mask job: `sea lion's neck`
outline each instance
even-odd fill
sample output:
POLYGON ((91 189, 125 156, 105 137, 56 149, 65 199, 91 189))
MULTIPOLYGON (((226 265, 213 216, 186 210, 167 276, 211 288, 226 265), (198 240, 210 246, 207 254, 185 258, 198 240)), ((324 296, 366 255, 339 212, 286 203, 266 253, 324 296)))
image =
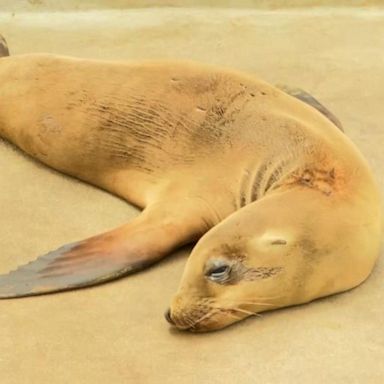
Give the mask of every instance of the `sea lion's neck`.
POLYGON ((263 159, 250 164, 243 169, 243 174, 241 178, 237 202, 237 207, 238 209, 255 201, 261 198, 276 186, 281 184, 282 180, 297 169, 297 162, 292 153, 286 153, 279 156, 267 156, 263 159))

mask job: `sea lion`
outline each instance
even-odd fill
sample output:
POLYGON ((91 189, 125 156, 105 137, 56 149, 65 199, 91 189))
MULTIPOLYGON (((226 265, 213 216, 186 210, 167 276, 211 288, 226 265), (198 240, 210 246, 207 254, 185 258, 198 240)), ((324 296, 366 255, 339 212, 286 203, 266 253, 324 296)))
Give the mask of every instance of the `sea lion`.
POLYGON ((144 209, 141 215, 128 224, 95 237, 64 246, 0 278, 0 298, 8 298, 35 295, 83 287, 111 280, 151 265, 182 245, 199 240, 187 263, 180 287, 165 317, 178 328, 194 331, 215 330, 262 311, 306 302, 354 287, 366 279, 373 267, 379 251, 381 218, 379 192, 368 165, 354 145, 338 128, 330 113, 311 97, 301 92, 291 95, 252 76, 231 70, 189 62, 113 62, 81 59, 43 54, 30 54, 0 58, 0 135, 45 164, 111 192, 144 209))

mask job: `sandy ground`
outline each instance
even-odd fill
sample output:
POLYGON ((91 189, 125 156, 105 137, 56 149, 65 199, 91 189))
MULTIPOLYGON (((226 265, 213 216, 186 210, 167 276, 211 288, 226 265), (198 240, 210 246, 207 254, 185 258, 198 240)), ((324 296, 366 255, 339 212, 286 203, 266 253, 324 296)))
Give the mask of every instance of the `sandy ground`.
MULTIPOLYGON (((382 258, 367 282, 355 290, 306 305, 265 314, 262 318, 250 319, 218 333, 198 335, 170 331, 162 315, 177 287, 189 249, 183 249, 150 270, 116 282, 90 289, 48 296, 0 302, 0 380, 2 384, 39 383, 108 383, 186 383, 359 383, 384 383, 384 333, 382 321, 384 317, 384 266, 382 258)), ((384 141, 384 9, 331 9, 276 11, 165 8, 105 11, 54 13, 0 13, 1 32, 6 36, 13 54, 40 51, 112 59, 161 58, 186 58, 233 67, 255 73, 269 81, 299 86, 313 93, 341 119, 347 132, 369 160, 384 192, 384 141)), ((1 243, 0 272, 4 272, 62 244, 86 237, 125 222, 138 212, 122 201, 101 191, 56 173, 32 161, 4 144, 0 144, 0 231, 1 243)))

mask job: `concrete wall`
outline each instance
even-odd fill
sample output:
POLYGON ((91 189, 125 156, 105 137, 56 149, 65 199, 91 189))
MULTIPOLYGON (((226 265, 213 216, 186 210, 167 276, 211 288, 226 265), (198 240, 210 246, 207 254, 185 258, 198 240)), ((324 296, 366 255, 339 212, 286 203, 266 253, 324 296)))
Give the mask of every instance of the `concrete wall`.
POLYGON ((0 0, 0 10, 13 12, 20 11, 65 10, 109 9, 139 8, 146 7, 222 7, 245 8, 256 8, 267 9, 288 8, 320 6, 323 7, 357 7, 378 6, 383 5, 383 0, 80 0, 0 0))

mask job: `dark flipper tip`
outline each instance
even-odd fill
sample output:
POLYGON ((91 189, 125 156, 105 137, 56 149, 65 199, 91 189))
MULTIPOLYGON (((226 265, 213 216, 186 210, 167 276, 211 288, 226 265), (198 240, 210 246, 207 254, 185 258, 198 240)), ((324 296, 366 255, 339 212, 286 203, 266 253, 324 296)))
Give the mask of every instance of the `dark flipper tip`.
POLYGON ((9 51, 7 43, 5 39, 1 34, 0 37, 0 57, 9 56, 9 51))
POLYGON ((68 244, 6 274, 0 276, 0 299, 6 299, 39 295, 69 290, 97 285, 109 281, 114 280, 136 271, 140 270, 153 263, 153 261, 129 257, 117 248, 113 249, 100 243, 96 238, 77 243, 68 244))

